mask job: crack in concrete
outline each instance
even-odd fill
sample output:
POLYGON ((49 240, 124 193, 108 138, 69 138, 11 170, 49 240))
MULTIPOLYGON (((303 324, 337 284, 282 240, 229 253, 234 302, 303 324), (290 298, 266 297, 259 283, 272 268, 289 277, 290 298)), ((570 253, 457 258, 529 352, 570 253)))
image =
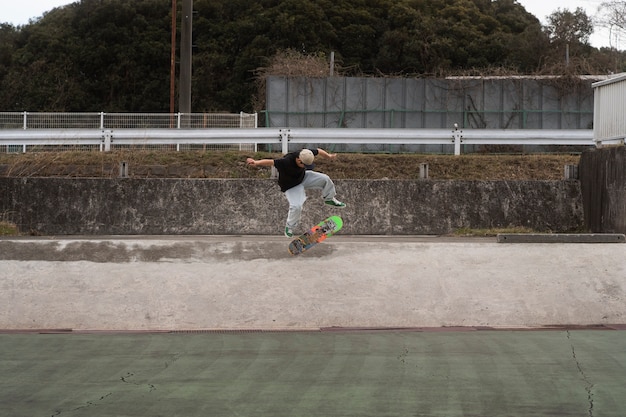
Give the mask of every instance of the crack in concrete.
POLYGON ((179 353, 175 353, 168 356, 170 356, 170 359, 165 361, 164 366, 166 370, 171 364, 172 364, 178 360, 181 356, 181 354, 179 353))
POLYGON ((406 360, 409 353, 409 352, 408 348, 405 347, 402 353, 397 356, 397 358, 401 363, 406 364, 407 361, 406 360))
POLYGON ((155 391, 157 389, 155 385, 151 384, 143 384, 135 382, 129 380, 129 378, 133 377, 135 375, 132 373, 128 373, 124 376, 120 377, 120 380, 125 383, 130 384, 137 386, 146 386, 149 388, 149 392, 155 391))
POLYGON ((576 366, 577 370, 585 384, 585 390, 587 393, 587 399, 589 404, 588 413, 588 417, 593 417, 594 398, 593 389, 595 384, 590 381, 590 380, 584 371, 582 365, 578 359, 576 353, 575 347, 571 339, 571 334, 569 330, 566 331, 568 342, 569 340, 572 354, 572 358, 576 366))
POLYGON ((78 407, 72 410, 72 411, 76 411, 82 409, 83 409, 98 405, 97 404, 97 402, 102 401, 109 396, 113 394, 111 393, 109 393, 105 395, 100 397, 97 401, 87 401, 85 405, 78 407))
MULTIPOLYGON (((134 377, 134 373, 129 372, 125 375, 120 377, 120 379, 123 383, 130 384, 136 386, 147 386, 150 392, 157 390, 156 386, 152 384, 143 384, 132 381, 130 381, 130 378, 134 377)), ((71 410, 71 411, 75 411, 84 409, 96 406, 102 401, 114 393, 109 393, 102 396, 97 400, 93 401, 88 401, 84 404, 71 410)), ((60 410, 55 410, 51 417, 59 416, 64 412, 60 410)), ((178 358, 173 359, 177 360, 178 358)))
MULTIPOLYGON (((70 411, 75 411, 97 406, 99 401, 100 402, 102 401, 106 398, 112 395, 112 393, 108 393, 108 394, 101 396, 98 400, 94 401, 88 401, 83 405, 75 408, 70 411)), ((55 410, 54 414, 51 415, 51 417, 59 416, 64 412, 60 410, 55 410)))

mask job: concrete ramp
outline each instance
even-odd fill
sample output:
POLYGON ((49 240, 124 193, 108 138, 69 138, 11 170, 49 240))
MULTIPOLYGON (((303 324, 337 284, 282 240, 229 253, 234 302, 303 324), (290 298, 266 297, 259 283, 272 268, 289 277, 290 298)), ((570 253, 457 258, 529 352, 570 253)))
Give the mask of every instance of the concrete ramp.
POLYGON ((65 238, 0 238, 0 329, 147 330, 253 329, 398 328, 456 326, 510 328, 573 325, 587 326, 626 323, 626 244, 584 244, 558 243, 498 244, 495 238, 394 237, 337 235, 297 258, 288 254, 286 237, 224 236, 65 238))

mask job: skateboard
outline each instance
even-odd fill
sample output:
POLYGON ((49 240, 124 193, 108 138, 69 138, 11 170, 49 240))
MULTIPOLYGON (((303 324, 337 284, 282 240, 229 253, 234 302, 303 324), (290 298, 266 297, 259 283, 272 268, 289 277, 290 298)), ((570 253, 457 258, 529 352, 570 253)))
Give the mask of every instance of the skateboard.
POLYGON ((331 236, 341 229, 344 221, 338 216, 332 216, 314 226, 308 231, 293 240, 289 245, 288 251, 293 255, 297 255, 302 253, 331 236))

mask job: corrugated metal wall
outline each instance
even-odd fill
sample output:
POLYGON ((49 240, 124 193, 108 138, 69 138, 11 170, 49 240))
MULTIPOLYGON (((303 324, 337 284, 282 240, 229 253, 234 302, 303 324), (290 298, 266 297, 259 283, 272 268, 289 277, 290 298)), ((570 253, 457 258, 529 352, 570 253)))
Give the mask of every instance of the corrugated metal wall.
POLYGON ((615 78, 593 84, 594 92, 594 139, 598 144, 623 143, 626 136, 626 75, 622 75, 615 78))
POLYGON ((495 77, 491 78, 474 78, 470 77, 439 79, 343 77, 312 78, 295 77, 269 77, 267 83, 266 126, 271 127, 428 128, 451 128, 456 122, 461 127, 500 129, 591 129, 593 121, 593 98, 592 79, 572 85, 559 84, 558 79, 550 78, 495 77))
MULTIPOLYGON (((266 127, 345 128, 453 128, 455 123, 461 128, 516 129, 591 129, 593 125, 593 94, 592 83, 602 78, 563 80, 553 77, 466 77, 439 79, 411 78, 337 77, 314 78, 296 77, 269 77, 267 80, 265 122, 266 127)), ((363 146, 354 149, 348 146, 336 151, 388 151, 451 152, 443 145, 414 146, 403 149, 382 149, 377 145, 363 146)))

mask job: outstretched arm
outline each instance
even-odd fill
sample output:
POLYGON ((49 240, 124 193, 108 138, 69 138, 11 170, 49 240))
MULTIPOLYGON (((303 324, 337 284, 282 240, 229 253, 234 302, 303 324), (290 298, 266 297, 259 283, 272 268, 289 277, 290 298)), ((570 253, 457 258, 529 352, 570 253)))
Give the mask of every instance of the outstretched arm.
POLYGON ((321 148, 317 148, 318 152, 318 156, 319 155, 327 159, 332 159, 330 160, 336 159, 337 155, 338 154, 334 154, 328 153, 328 152, 321 148))
POLYGON ((272 159, 265 159, 255 160, 252 158, 247 158, 246 162, 248 165, 255 166, 261 166, 270 167, 274 165, 274 160, 272 159))

